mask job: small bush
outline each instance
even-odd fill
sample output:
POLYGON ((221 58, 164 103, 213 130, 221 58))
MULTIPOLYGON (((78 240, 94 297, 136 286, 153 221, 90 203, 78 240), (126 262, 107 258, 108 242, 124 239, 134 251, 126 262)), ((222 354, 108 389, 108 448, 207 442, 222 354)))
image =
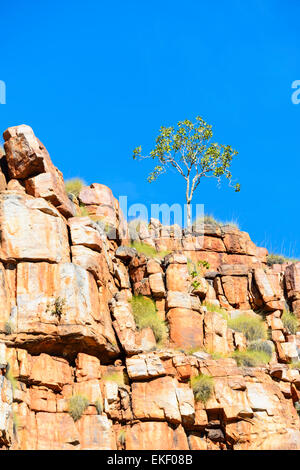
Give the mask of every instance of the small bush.
POLYGON ((193 279, 199 276, 201 276, 202 277, 205 271, 210 268, 210 266, 208 262, 204 260, 201 260, 196 263, 195 264, 192 260, 188 259, 187 261, 187 265, 189 274, 193 279))
POLYGON ((196 401, 200 401, 205 404, 208 401, 212 394, 214 389, 214 382, 212 377, 204 374, 201 374, 195 377, 192 377, 191 382, 191 384, 194 395, 196 401))
POLYGON ((277 264, 294 263, 300 261, 297 259, 292 258, 284 257, 286 256, 270 253, 267 257, 267 265, 270 266, 277 264))
POLYGON ((134 317, 136 325, 139 330, 150 327, 154 334, 156 340, 158 344, 163 344, 167 337, 167 327, 164 321, 159 318, 156 308, 155 303, 152 299, 145 297, 141 295, 137 295, 132 297, 131 304, 134 317))
POLYGON ((233 352, 232 356, 236 361, 238 366, 249 367, 257 367, 266 364, 270 361, 270 356, 264 352, 262 351, 249 350, 241 351, 237 350, 233 352))
POLYGON ((53 315, 55 315, 60 321, 63 314, 65 305, 66 303, 66 299, 59 297, 58 297, 51 303, 53 304, 47 304, 47 311, 48 311, 53 315))
POLYGON ((282 315, 281 319, 286 330, 291 334, 296 334, 298 330, 299 326, 299 321, 295 314, 286 310, 285 310, 282 315))
POLYGON ((82 416, 84 412, 89 405, 89 400, 84 396, 78 394, 73 396, 69 399, 69 413, 75 422, 79 420, 82 416))
POLYGON ((256 351, 263 352, 268 355, 271 360, 271 358, 273 353, 273 349, 272 344, 268 341, 261 340, 257 340, 252 342, 251 342, 248 347, 248 350, 251 351, 256 351))
POLYGON ((146 256, 150 258, 163 258, 171 252, 165 251, 159 251, 159 252, 154 248, 153 247, 141 242, 135 241, 131 243, 131 247, 136 249, 137 252, 146 256))
POLYGON ((118 436, 118 440, 121 445, 124 445, 126 440, 126 431, 123 429, 122 428, 119 432, 118 436))
POLYGON ((71 194, 75 196, 77 198, 81 190, 86 184, 82 179, 78 178, 73 178, 71 179, 66 180, 65 184, 65 188, 66 192, 71 194))
POLYGON ((261 339, 265 339, 267 335, 267 330, 265 324, 262 319, 248 315, 241 315, 233 319, 228 319, 228 326, 232 329, 236 331, 244 333, 248 341, 252 341, 261 339))

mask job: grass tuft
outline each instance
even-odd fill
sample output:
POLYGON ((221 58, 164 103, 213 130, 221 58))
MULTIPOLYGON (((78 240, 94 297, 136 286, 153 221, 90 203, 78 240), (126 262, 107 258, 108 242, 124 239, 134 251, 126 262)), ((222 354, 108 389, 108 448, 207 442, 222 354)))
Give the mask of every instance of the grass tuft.
POLYGON ((77 178, 72 178, 65 181, 65 188, 66 192, 75 196, 77 198, 81 190, 86 184, 83 179, 77 178))
POLYGON ((73 396, 69 399, 69 413, 75 422, 79 420, 82 416, 84 412, 89 405, 89 400, 84 396, 78 394, 73 396))
POLYGON ((292 334, 296 334, 298 330, 299 326, 299 321, 295 314, 286 310, 285 310, 282 315, 281 318, 282 321, 284 326, 289 333, 292 334))
POLYGON ((153 299, 141 295, 137 295, 132 297, 131 304, 135 322, 138 329, 141 330, 145 328, 151 328, 154 334, 156 341, 158 345, 162 345, 166 341, 168 334, 166 323, 158 316, 155 303, 153 299))
POLYGON ((194 395, 196 401, 200 401, 204 404, 208 401, 212 394, 214 389, 214 382, 212 377, 204 374, 200 374, 200 375, 191 378, 191 385, 194 395))
POLYGON ((144 243, 136 241, 133 241, 130 246, 133 248, 135 248, 138 253, 143 254, 148 257, 151 258, 163 258, 171 252, 167 251, 158 251, 154 248, 144 243))
POLYGON ((267 331, 266 326, 263 320, 259 318, 250 316, 250 315, 243 314, 233 319, 228 319, 228 326, 235 331, 242 332, 245 336, 248 341, 253 341, 261 339, 265 339, 267 336, 267 331))
POLYGON ((244 351, 239 351, 237 350, 232 353, 232 357, 236 360, 238 366, 247 367, 256 367, 261 366, 266 364, 270 361, 271 357, 265 352, 264 351, 250 350, 249 349, 244 351))
POLYGON ((273 349, 272 344, 270 341, 261 340, 257 340, 252 342, 251 342, 248 347, 249 352, 250 351, 254 351, 263 352, 269 356, 271 360, 271 358, 273 353, 273 349))

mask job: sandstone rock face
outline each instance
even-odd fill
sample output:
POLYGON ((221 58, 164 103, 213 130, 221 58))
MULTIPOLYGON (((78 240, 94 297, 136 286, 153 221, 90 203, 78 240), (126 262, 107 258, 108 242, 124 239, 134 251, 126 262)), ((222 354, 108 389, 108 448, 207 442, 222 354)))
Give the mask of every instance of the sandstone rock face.
POLYGON ((4 132, 6 159, 10 177, 15 179, 25 181, 26 192, 36 197, 41 197, 52 203, 66 218, 75 215, 75 207, 68 198, 64 188, 63 176, 53 164, 46 149, 40 141, 36 137, 30 127, 22 124, 21 126, 11 127, 4 132))
POLYGON ((42 199, 36 199, 13 192, 7 191, 0 194, 0 210, 1 230, 0 257, 2 261, 17 261, 24 260, 56 262, 56 263, 69 261, 70 257, 70 252, 66 225, 59 213, 55 208, 42 199))
POLYGON ((265 264, 267 251, 254 245, 248 234, 233 227, 202 224, 193 231, 183 230, 178 225, 164 226, 156 219, 140 222, 129 240, 127 224, 117 201, 107 186, 96 183, 82 189, 78 199, 69 199, 64 188, 63 176, 52 163, 47 151, 27 125, 11 127, 4 133, 5 153, 1 158, 6 176, 0 172, 0 449, 25 450, 241 450, 300 449, 300 424, 296 408, 300 400, 300 372, 298 367, 300 344, 300 335, 288 326, 282 314, 287 305, 300 318, 300 263, 269 267, 265 264), (243 314, 256 319, 261 310, 269 338, 252 346, 271 350, 269 362, 252 367, 238 366, 234 356, 243 350, 246 354, 251 344, 243 332, 229 329, 227 319, 243 314), (199 400, 192 385, 196 377, 203 374, 211 376, 212 389, 207 401, 199 400), (133 239, 157 249, 170 251, 166 256, 149 257, 129 245, 133 239), (143 303, 138 311, 131 299, 138 295, 153 299, 151 311, 143 303), (74 404, 82 396, 87 403, 80 416, 76 416, 74 404), (79 201, 90 216, 75 217, 75 204, 79 212, 79 201))

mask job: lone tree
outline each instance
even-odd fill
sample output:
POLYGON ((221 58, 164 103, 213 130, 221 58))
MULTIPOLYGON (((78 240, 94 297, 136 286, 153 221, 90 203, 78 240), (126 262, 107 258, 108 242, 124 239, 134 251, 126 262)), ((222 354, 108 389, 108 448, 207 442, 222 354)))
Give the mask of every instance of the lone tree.
POLYGON ((146 156, 141 155, 142 150, 141 146, 136 148, 133 153, 133 159, 144 159, 149 158, 158 160, 158 163, 148 177, 148 182, 152 182, 156 180, 160 174, 165 173, 170 166, 176 169, 186 181, 187 222, 188 228, 191 224, 191 203, 193 196, 203 177, 216 177, 219 185, 223 176, 229 180, 229 185, 233 187, 237 193, 241 190, 238 183, 234 186, 231 184, 232 176, 230 168, 233 157, 239 153, 227 145, 220 145, 217 143, 210 143, 213 136, 212 126, 206 123, 201 117, 197 116, 195 124, 188 120, 178 122, 176 127, 161 127, 154 149, 146 156))

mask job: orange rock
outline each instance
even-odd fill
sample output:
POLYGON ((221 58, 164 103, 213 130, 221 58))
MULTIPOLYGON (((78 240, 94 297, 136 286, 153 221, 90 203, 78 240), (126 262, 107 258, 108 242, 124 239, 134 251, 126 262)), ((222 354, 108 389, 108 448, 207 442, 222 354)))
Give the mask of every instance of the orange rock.
POLYGON ((171 308, 168 312, 167 317, 169 325, 170 335, 170 339, 176 346, 184 348, 188 348, 201 347, 203 344, 203 316, 199 313, 190 309, 184 308, 171 308))
POLYGON ((189 275, 188 268, 186 264, 169 264, 166 273, 166 285, 168 290, 171 291, 184 292, 188 292, 191 285, 191 280, 189 275))
POLYGON ((126 445, 125 443, 126 450, 189 450, 187 438, 182 426, 178 426, 173 429, 165 422, 141 422, 133 425, 126 431, 126 445))
POLYGON ((70 258, 69 253, 68 236, 65 222, 56 209, 43 199, 37 199, 17 193, 7 191, 0 194, 0 213, 1 227, 0 258, 7 261, 24 259, 28 260, 58 262, 67 262, 70 258))

